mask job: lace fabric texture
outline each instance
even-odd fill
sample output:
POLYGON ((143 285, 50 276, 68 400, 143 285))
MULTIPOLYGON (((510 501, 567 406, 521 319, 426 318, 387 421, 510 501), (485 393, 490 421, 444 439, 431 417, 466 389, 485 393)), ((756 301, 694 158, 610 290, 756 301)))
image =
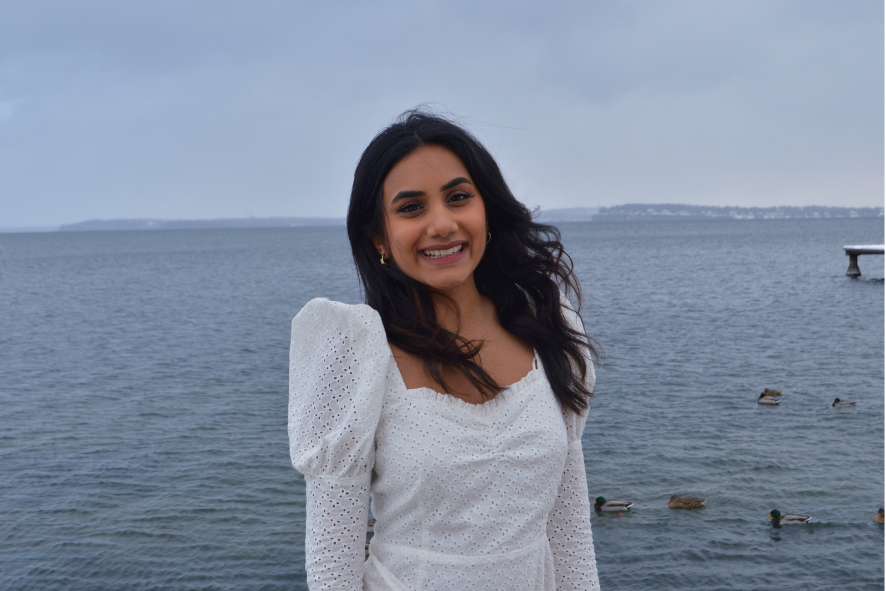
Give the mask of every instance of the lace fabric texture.
MULTIPOLYGON (((589 516, 590 512, 581 442, 586 415, 563 414, 540 366, 486 404, 473 405, 427 388, 407 389, 392 356, 379 315, 366 305, 352 306, 315 298, 293 319, 290 358, 289 438, 293 466, 305 475, 307 486, 306 565, 311 590, 360 590, 437 591, 473 589, 506 590, 599 590, 589 516), (376 522, 369 559, 364 561, 369 499, 376 522)), ((582 327, 576 313, 566 310, 572 324, 582 327)))

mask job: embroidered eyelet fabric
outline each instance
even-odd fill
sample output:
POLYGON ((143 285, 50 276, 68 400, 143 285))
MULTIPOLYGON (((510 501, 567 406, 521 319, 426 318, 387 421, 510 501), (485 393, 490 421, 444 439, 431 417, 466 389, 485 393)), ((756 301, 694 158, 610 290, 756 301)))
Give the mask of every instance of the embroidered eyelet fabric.
MULTIPOLYGON (((352 306, 317 298, 308 303, 292 322, 288 431, 292 464, 304 474, 307 487, 306 564, 310 590, 433 591, 495 590, 562 591, 599 589, 590 522, 590 511, 581 441, 586 415, 562 413, 538 360, 530 373, 485 404, 474 405, 427 388, 407 389, 392 355, 379 315, 367 305, 352 306), (376 522, 367 560, 364 555, 369 503, 376 522)), ((582 327, 576 313, 565 310, 574 326, 582 327)))

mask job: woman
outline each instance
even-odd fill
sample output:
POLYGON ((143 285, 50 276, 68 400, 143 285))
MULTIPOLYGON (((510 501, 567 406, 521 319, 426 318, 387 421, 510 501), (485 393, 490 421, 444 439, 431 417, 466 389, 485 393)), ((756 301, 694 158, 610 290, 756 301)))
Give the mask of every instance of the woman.
POLYGON ((598 588, 581 439, 594 380, 594 352, 581 322, 560 291, 559 284, 577 291, 577 284, 555 228, 534 223, 528 210, 513 197, 491 155, 469 133, 445 119, 419 112, 408 112, 369 143, 356 168, 347 221, 349 240, 368 304, 351 306, 322 299, 311 300, 293 320, 290 373, 289 435, 292 464, 305 475, 307 495, 306 558, 310 589, 375 590, 586 590, 598 588), (365 564, 364 547, 369 502, 377 522, 365 564))

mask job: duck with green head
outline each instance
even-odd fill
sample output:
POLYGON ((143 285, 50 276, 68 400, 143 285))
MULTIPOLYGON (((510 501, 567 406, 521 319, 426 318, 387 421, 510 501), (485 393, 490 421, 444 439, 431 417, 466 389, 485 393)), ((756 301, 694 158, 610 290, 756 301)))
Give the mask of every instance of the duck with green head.
POLYGON ((603 496, 597 497, 594 503, 594 510, 598 512, 619 512, 629 510, 633 504, 632 502, 628 502, 616 500, 611 500, 607 501, 603 496))
POLYGON ((773 509, 767 519, 771 519, 772 526, 799 524, 804 524, 810 521, 811 517, 802 515, 789 513, 782 515, 779 510, 773 509))
POLYGON ((758 404, 769 405, 778 405, 780 402, 780 400, 774 396, 768 395, 764 392, 765 393, 761 393, 758 399, 758 404))
POLYGON ((832 404, 832 407, 849 407, 854 406, 857 404, 855 402, 845 401, 840 400, 842 399, 836 398, 832 404))

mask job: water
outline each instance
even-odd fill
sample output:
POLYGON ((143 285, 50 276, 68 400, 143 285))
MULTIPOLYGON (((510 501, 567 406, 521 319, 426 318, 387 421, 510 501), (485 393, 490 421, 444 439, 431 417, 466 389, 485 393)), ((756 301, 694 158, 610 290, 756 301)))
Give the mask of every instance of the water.
MULTIPOLYGON (((303 562, 304 484, 289 464, 286 423, 289 320, 307 300, 320 295, 350 303, 361 301, 343 228, 0 235, 0 574, 2 589, 306 589, 303 562)), ((842 244, 883 243, 882 220, 819 220, 566 224, 561 227, 585 291, 584 318, 606 351, 584 440, 590 495, 635 501, 628 515, 592 516, 601 582, 605 590, 678 589, 883 589, 883 529, 872 516, 883 503, 883 256, 860 257, 862 280, 848 280, 842 244), (772 508, 813 515, 815 525, 774 529, 764 520, 772 508), (664 504, 673 493, 708 497, 703 511, 673 511, 664 504), (765 386, 784 391, 781 407, 759 407, 754 401, 765 386), (836 396, 859 404, 839 411, 828 406, 836 396)))

